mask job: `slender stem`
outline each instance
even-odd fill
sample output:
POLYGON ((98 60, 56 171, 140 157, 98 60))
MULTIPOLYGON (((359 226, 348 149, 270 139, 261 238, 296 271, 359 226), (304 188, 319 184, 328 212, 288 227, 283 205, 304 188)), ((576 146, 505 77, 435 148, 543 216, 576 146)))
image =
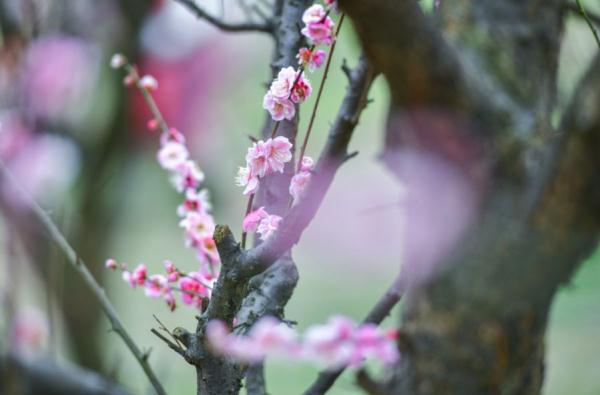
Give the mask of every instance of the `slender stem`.
POLYGON ((100 304, 102 309, 107 316, 111 324, 112 328, 123 340, 142 368, 158 394, 161 395, 167 395, 155 374, 148 363, 146 354, 142 353, 125 328, 115 309, 109 300, 104 290, 96 281, 84 262, 68 242, 47 214, 20 185, 0 159, 0 173, 4 179, 8 181, 13 189, 21 196, 22 200, 41 223, 47 232, 50 239, 61 249, 70 265, 80 274, 83 280, 100 304))
POLYGON ((331 48, 326 64, 322 80, 321 80, 313 110, 310 118, 306 134, 303 141, 298 159, 297 172, 299 172, 301 167, 302 159, 306 150, 307 145, 314 122, 324 87, 328 74, 336 45, 338 36, 342 26, 344 19, 345 14, 342 13, 340 17, 339 23, 335 35, 335 39, 332 44, 331 48))
POLYGON ((587 13, 580 0, 576 0, 576 3, 578 7, 580 12, 587 23, 592 32, 592 33, 599 48, 600 48, 600 38, 596 29, 590 19, 587 13))
MULTIPOLYGON (((289 93, 288 100, 290 100, 292 96, 295 87, 302 76, 305 70, 305 64, 300 65, 298 74, 296 76, 289 93)), ((277 121, 275 124, 271 134, 271 138, 275 137, 277 130, 281 121, 277 121)), ((321 21, 324 21, 329 15, 332 10, 328 9, 325 14, 321 21)), ((336 36, 339 31, 341 24, 343 20, 343 13, 340 20, 340 24, 336 31, 336 36)), ((309 49, 310 52, 314 51, 317 45, 313 44, 309 49)), ((332 53, 335 45, 335 41, 332 46, 331 54, 332 53)), ((328 63, 329 65, 329 60, 328 63)))
POLYGON ((261 32, 272 33, 274 28, 271 20, 262 23, 254 23, 250 21, 239 23, 230 23, 225 21, 221 18, 218 18, 208 13, 197 5, 193 0, 174 0, 184 6, 198 17, 203 19, 221 30, 229 32, 254 32, 252 31, 261 32))
POLYGON ((271 133, 271 138, 274 138, 276 134, 278 129, 281 122, 282 121, 277 121, 274 125, 273 129, 271 133))
MULTIPOLYGON (((245 218, 252 210, 253 203, 255 194, 253 194, 255 193, 251 194, 248 200, 247 208, 246 209, 246 213, 244 217, 245 218)), ((241 249, 245 249, 247 237, 247 232, 244 231, 242 234, 241 243, 241 249)))
POLYGON ((157 121, 160 128, 163 133, 168 133, 169 128, 157 105, 150 92, 140 84, 140 77, 138 72, 136 68, 130 64, 128 62, 124 67, 128 75, 132 77, 134 81, 136 86, 141 93, 155 120, 157 121))

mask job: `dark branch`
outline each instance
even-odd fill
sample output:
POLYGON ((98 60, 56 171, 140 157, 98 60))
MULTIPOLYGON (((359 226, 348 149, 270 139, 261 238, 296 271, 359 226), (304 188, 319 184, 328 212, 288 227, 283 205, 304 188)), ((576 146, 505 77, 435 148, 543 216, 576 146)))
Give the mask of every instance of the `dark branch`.
POLYGON ((362 369, 357 372, 356 377, 356 382, 358 386, 364 390, 367 394, 372 395, 390 395, 390 393, 384 387, 384 386, 379 383, 370 376, 366 370, 362 369))
POLYGON ((376 70, 384 74, 389 83, 394 102, 400 105, 410 104, 415 105, 431 105, 461 108, 465 106, 466 93, 462 70, 455 54, 421 10, 419 4, 415 1, 378 0, 374 1, 350 0, 340 0, 339 5, 352 19, 363 48, 376 70))
POLYGON ((185 7, 197 17, 203 19, 223 31, 230 32, 259 32, 272 33, 274 28, 272 22, 258 23, 249 22, 241 23, 231 23, 227 22, 209 14, 196 4, 194 0, 173 0, 181 4, 185 7))
POLYGON ((67 363, 58 364, 54 361, 46 358, 33 360, 29 358, 23 358, 15 355, 0 356, 0 393, 30 395, 125 395, 129 393, 116 384, 105 379, 97 374, 67 363))
POLYGON ((162 395, 166 393, 144 354, 141 351, 133 339, 126 330, 122 321, 107 296, 105 291, 97 282, 85 263, 69 243, 54 223, 50 217, 24 189, 20 185, 9 170, 0 159, 0 178, 7 183, 7 186, 12 189, 11 192, 16 194, 27 207, 45 230, 49 238, 64 254, 68 263, 80 276, 83 282, 92 293, 100 305, 110 322, 112 328, 121 338, 141 367, 158 394, 162 395))

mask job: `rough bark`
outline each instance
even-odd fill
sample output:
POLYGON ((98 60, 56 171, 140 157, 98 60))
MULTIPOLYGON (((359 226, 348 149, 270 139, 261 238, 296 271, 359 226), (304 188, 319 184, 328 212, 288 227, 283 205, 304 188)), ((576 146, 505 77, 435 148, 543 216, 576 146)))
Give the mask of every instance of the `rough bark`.
MULTIPOLYGON (((544 337, 548 312, 554 294, 597 244, 600 227, 599 207, 600 183, 594 171, 600 164, 595 153, 600 147, 600 62, 596 58, 558 132, 552 129, 550 119, 554 104, 557 62, 562 28, 562 9, 560 1, 444 1, 438 15, 439 28, 435 28, 435 21, 423 14, 415 1, 374 0, 367 3, 356 0, 340 0, 340 4, 353 20, 363 46, 374 66, 386 76, 392 97, 383 158, 391 172, 402 179, 409 179, 415 160, 433 160, 453 172, 474 195, 473 206, 463 225, 454 229, 449 242, 437 245, 443 253, 424 256, 423 249, 411 248, 410 235, 406 247, 406 266, 429 266, 430 272, 410 278, 401 325, 403 358, 389 387, 393 394, 539 394, 543 379, 544 337)), ((428 207, 409 198, 408 229, 428 207)), ((436 203, 442 204, 452 189, 437 188, 436 203)), ((432 230, 442 224, 430 223, 432 230)))

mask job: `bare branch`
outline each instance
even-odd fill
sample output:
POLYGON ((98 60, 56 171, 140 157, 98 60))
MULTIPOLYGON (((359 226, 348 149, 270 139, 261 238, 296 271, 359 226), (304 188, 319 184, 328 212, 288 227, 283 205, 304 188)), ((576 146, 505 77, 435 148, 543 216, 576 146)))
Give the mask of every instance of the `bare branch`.
POLYGON ((257 32, 272 33, 274 29, 272 22, 258 23, 249 22, 243 23, 231 23, 227 22, 209 14, 196 4, 194 0, 173 0, 181 4, 185 7, 197 17, 203 19, 223 31, 230 32, 257 32))
POLYGON ((592 23, 600 24, 600 16, 586 10, 581 3, 580 0, 575 0, 576 4, 569 3, 565 6, 571 11, 574 12, 585 20, 589 27, 594 37, 599 48, 600 48, 600 38, 596 29, 592 23))
POLYGON ((109 320, 113 329, 123 340, 144 371, 146 375, 159 395, 166 395, 166 393, 145 357, 125 328, 121 320, 102 287, 96 281, 84 262, 78 255, 52 221, 48 215, 19 184, 14 177, 6 167, 4 163, 0 160, 0 174, 9 184, 13 188, 14 192, 20 195, 24 204, 28 207, 46 230, 51 241, 55 243, 64 254, 68 262, 76 272, 80 274, 82 279, 96 298, 109 320))
POLYGON ((186 355, 185 350, 164 336, 158 331, 152 327, 151 331, 152 333, 165 343, 174 351, 181 355, 182 357, 186 358, 186 355))
POLYGON ((95 373, 67 363, 58 364, 54 361, 47 358, 37 359, 25 358, 12 354, 0 357, 0 393, 30 395, 37 395, 41 394, 50 395, 125 395, 129 393, 115 383, 109 381, 95 373))

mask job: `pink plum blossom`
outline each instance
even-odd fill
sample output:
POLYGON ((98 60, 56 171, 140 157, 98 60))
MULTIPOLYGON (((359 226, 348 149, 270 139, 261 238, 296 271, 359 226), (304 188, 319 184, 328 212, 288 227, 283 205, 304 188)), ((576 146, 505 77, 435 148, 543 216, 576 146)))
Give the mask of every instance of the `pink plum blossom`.
POLYGON ((186 277, 182 277, 179 283, 179 286, 183 292, 181 294, 182 302, 187 305, 192 305, 201 309, 202 303, 202 299, 210 297, 210 290, 207 286, 211 280, 208 278, 197 272, 190 272, 186 277))
POLYGON ((175 170, 182 164, 187 160, 189 154, 187 148, 183 144, 176 142, 170 141, 163 145, 157 155, 157 159, 162 167, 168 170, 175 170))
POLYGON ((144 284, 147 278, 147 267, 143 264, 139 264, 133 272, 125 271, 123 273, 123 279, 130 284, 131 287, 134 288, 137 286, 145 285, 144 284))
POLYGON ((203 212, 205 213, 211 209, 211 205, 209 199, 209 194, 207 190, 203 189, 199 191, 192 189, 188 189, 186 192, 184 202, 178 207, 177 214, 181 217, 185 217, 187 213, 192 212, 203 212))
POLYGON ((271 92, 267 92, 263 100, 263 108, 269 112, 271 116, 274 121, 280 121, 285 119, 290 120, 294 118, 296 110, 293 102, 286 98, 279 98, 271 94, 271 92))
POLYGON ((385 331, 372 324, 367 324, 357 327, 349 318, 338 316, 330 319, 326 324, 313 326, 308 329, 303 339, 300 339, 294 331, 273 317, 264 317, 255 323, 246 336, 239 336, 231 333, 227 325, 220 321, 209 321, 206 332, 206 338, 213 351, 245 363, 256 363, 268 356, 276 356, 309 361, 322 365, 329 369, 340 368, 345 366, 360 367, 366 360, 371 359, 387 364, 392 364, 398 360, 399 355, 394 336, 389 331, 385 331))
POLYGON ((222 321, 212 321, 207 325, 206 336, 208 341, 214 352, 232 357, 237 360, 249 363, 261 362, 267 355, 278 356, 286 356, 298 348, 295 332, 273 317, 264 317, 253 325, 247 336, 237 336, 229 334, 229 329, 222 321))
POLYGON ((333 20, 329 17, 324 9, 322 5, 315 4, 306 10, 303 15, 302 20, 305 24, 305 27, 300 32, 309 39, 315 45, 323 44, 330 45, 333 41, 333 28, 334 24, 333 20))
POLYGON ((40 353, 46 347, 48 340, 48 334, 49 330, 47 320, 42 312, 37 309, 31 308, 17 311, 10 325, 10 345, 15 348, 15 351, 29 355, 35 355, 40 353))
POLYGON ((166 303, 170 310, 170 311, 174 311, 176 309, 177 305, 176 300, 173 294, 169 288, 169 292, 165 293, 165 294, 163 297, 166 303))
POLYGON ((188 212, 184 218, 180 222, 180 227, 184 228, 186 232, 187 245, 197 247, 202 237, 207 236, 212 236, 215 226, 213 218, 206 213, 194 212, 188 212))
POLYGON ((311 172, 314 168, 315 164, 314 160, 310 157, 308 156, 304 156, 301 161, 300 164, 300 171, 305 172, 311 172))
POLYGON ((291 92, 290 99, 295 103, 303 103, 312 93, 312 87, 309 81, 301 75, 298 80, 291 92))
POLYGON ((259 177, 263 177, 267 175, 270 169, 269 166, 268 156, 270 152, 270 144, 271 138, 265 142, 261 140, 254 142, 252 146, 248 150, 246 156, 246 160, 248 167, 251 171, 251 173, 259 177))
POLYGON ((313 72, 317 69, 322 66, 327 56, 326 52, 320 49, 316 49, 312 51, 308 48, 304 47, 299 50, 297 57, 300 65, 304 67, 308 68, 309 71, 313 72))
POLYGON ((265 95, 263 101, 263 108, 269 111, 273 120, 278 121, 285 119, 291 120, 295 115, 295 108, 294 103, 300 103, 310 96, 312 89, 310 82, 297 72, 291 65, 290 67, 282 68, 278 74, 277 78, 273 81, 268 91, 265 95))
POLYGON ((262 219, 268 216, 268 214, 264 208, 265 207, 260 207, 260 208, 251 212, 245 217, 243 221, 242 228, 244 232, 255 232, 258 226, 262 219))
POLYGON ((248 150, 246 157, 247 166, 239 168, 238 175, 236 181, 237 185, 246 187, 244 194, 253 193, 258 189, 259 178, 263 177, 274 172, 283 172, 285 164, 291 160, 292 156, 291 150, 292 145, 286 137, 280 136, 274 139, 262 140, 255 142, 248 150))
POLYGON ((152 298, 158 298, 162 296, 165 292, 166 287, 168 290, 167 279, 164 275, 156 274, 149 277, 145 284, 144 288, 146 296, 152 298))
POLYGON ((61 34, 45 35, 31 41, 27 48, 23 70, 23 99, 28 111, 33 115, 62 124, 66 121, 79 123, 83 112, 88 111, 93 104, 92 99, 95 95, 100 75, 100 50, 88 42, 78 37, 61 34))
POLYGON ((296 81, 298 73, 293 67, 289 66, 289 67, 282 68, 279 72, 277 77, 272 83, 269 90, 272 96, 281 99, 288 99, 290 95, 295 81, 296 81))
MULTIPOLYGON (((51 203, 55 199, 60 197, 71 186, 78 174, 80 166, 80 153, 77 147, 70 139, 52 134, 45 134, 25 136, 14 135, 12 131, 3 128, 0 132, 0 140, 9 139, 16 139, 15 149, 10 158, 1 158, 7 162, 7 166, 25 189, 37 200, 45 204, 51 203)), ((18 207, 23 207, 23 202, 7 182, 2 190, 8 201, 18 207)))
POLYGON ((302 22, 306 24, 313 23, 317 23, 323 21, 327 15, 326 11, 322 5, 318 4, 315 4, 305 10, 302 17, 302 22))
POLYGON ((197 250, 201 261, 205 261, 212 264, 220 263, 220 257, 215 243, 212 235, 206 235, 197 240, 197 250))
POLYGON ((289 192, 293 199, 294 204, 302 197, 307 186, 311 178, 311 172, 301 171, 292 177, 289 188, 289 192))
POLYGON ((118 263, 113 259, 108 259, 105 264, 105 267, 109 269, 114 270, 118 267, 118 263))
POLYGON ((275 215, 268 215, 260 221, 258 226, 257 231, 260 235, 261 240, 265 241, 277 230, 282 219, 282 217, 275 215))
POLYGON ((168 260, 167 259, 164 263, 166 272, 167 274, 167 281, 170 282, 175 282, 179 279, 180 275, 180 274, 178 270, 172 262, 168 260))
POLYGON ((141 77, 139 81, 140 86, 145 89, 149 91, 153 91, 158 89, 158 82, 153 76, 149 75, 144 75, 146 76, 141 77))
POLYGON ((267 140, 267 158, 268 168, 269 172, 278 172, 282 173, 284 169, 284 165, 292 159, 292 155, 291 151, 292 145, 286 137, 280 136, 272 139, 267 140))
POLYGON ((124 55, 117 53, 111 57, 110 64, 111 68, 116 69, 118 69, 122 67, 126 64, 127 64, 127 59, 124 55))
POLYGON ((195 190, 204 181, 205 175, 194 161, 190 160, 186 160, 175 167, 172 180, 176 190, 180 193, 189 190, 195 190))
POLYGON ((259 181, 257 176, 253 174, 249 167, 247 166, 245 167, 239 167, 237 177, 236 175, 235 181, 236 185, 241 187, 245 187, 243 193, 244 195, 253 194, 258 190, 259 185, 259 181))

